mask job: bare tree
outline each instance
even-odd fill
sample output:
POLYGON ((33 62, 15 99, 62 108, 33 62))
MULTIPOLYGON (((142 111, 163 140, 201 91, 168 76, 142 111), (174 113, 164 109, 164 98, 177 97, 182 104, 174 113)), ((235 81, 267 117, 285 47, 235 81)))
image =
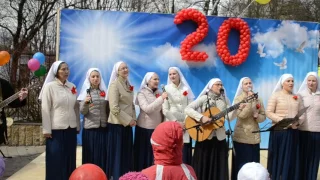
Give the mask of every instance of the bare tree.
POLYGON ((226 16, 239 16, 241 13, 241 17, 260 18, 264 18, 286 20, 308 21, 319 22, 320 20, 320 14, 318 13, 320 10, 320 0, 271 0, 268 4, 264 5, 259 4, 255 2, 251 3, 252 0, 239 1, 241 0, 235 1, 229 0, 219 4, 219 15, 226 16), (250 3, 252 4, 246 9, 250 3))
POLYGON ((27 46, 29 41, 34 38, 37 33, 44 24, 52 19, 56 15, 52 10, 57 0, 49 1, 36 1, 18 0, 20 1, 13 0, 9 0, 3 2, 8 9, 4 10, 7 12, 3 12, 3 8, 1 14, 0 27, 6 30, 11 34, 13 41, 13 48, 11 64, 11 68, 10 79, 12 84, 15 84, 17 80, 16 78, 19 61, 19 59, 22 53, 27 46))

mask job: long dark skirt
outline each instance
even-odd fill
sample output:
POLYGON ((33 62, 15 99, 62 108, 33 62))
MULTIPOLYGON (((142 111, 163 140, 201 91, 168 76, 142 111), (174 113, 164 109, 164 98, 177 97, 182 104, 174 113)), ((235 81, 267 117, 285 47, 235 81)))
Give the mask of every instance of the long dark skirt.
POLYGON ((299 146, 300 154, 299 152, 300 162, 300 179, 312 180, 316 180, 319 166, 320 154, 320 132, 299 131, 299 135, 300 141, 299 146))
POLYGON ((98 166, 103 170, 106 172, 107 149, 107 128, 105 127, 99 127, 101 128, 83 129, 82 140, 82 164, 89 163, 94 164, 98 166))
POLYGON ((47 138, 46 141, 46 180, 68 180, 71 174, 76 167, 76 155, 77 137, 77 133, 76 128, 69 128, 64 130, 52 130, 52 138, 47 138))
POLYGON ((233 153, 232 154, 232 171, 231 178, 232 180, 236 180, 237 178, 238 171, 240 170, 243 165, 249 162, 255 162, 260 163, 260 144, 248 144, 236 142, 234 141, 233 143, 236 155, 235 153, 235 157, 233 153))
POLYGON ((190 139, 190 143, 184 143, 183 150, 183 163, 190 165, 191 165, 192 161, 192 144, 190 139))
POLYGON ((228 178, 228 148, 227 144, 225 140, 221 141, 220 141, 216 139, 218 138, 214 137, 210 140, 206 140, 202 142, 196 142, 195 149, 193 157, 192 165, 195 171, 198 178, 198 180, 227 180, 228 178))
POLYGON ((270 174, 271 180, 290 180, 299 179, 299 159, 298 155, 299 149, 299 134, 298 130, 289 129, 284 131, 272 131, 270 132, 268 152, 268 159, 267 168, 270 174))
POLYGON ((153 152, 150 140, 152 134, 154 130, 155 129, 147 129, 136 126, 135 129, 134 151, 134 170, 137 171, 141 171, 141 170, 151 166, 154 164, 154 159, 153 152))
POLYGON ((109 180, 112 176, 114 180, 118 180, 122 175, 130 171, 132 171, 133 167, 133 137, 132 128, 129 126, 125 127, 121 125, 117 124, 110 124, 110 123, 107 125, 108 129, 108 134, 107 159, 106 172, 109 180))

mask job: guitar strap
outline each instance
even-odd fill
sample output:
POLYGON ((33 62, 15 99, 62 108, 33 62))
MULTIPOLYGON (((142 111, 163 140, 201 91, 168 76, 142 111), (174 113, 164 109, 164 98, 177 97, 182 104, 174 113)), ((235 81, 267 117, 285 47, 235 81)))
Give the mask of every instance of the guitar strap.
MULTIPOLYGON (((206 96, 207 94, 207 101, 205 109, 204 113, 205 112, 209 109, 210 109, 210 105, 209 96, 207 92, 206 96)), ((212 116, 211 111, 210 112, 210 116, 212 116)))
MULTIPOLYGON (((213 116, 210 109, 210 99, 208 93, 206 94, 207 96, 207 102, 205 111, 209 110, 210 116, 211 119, 213 116)), ((215 125, 216 125, 220 128, 223 127, 219 125, 214 121, 213 121, 215 125)), ((216 104, 216 100, 214 100, 215 102, 215 106, 216 104)))

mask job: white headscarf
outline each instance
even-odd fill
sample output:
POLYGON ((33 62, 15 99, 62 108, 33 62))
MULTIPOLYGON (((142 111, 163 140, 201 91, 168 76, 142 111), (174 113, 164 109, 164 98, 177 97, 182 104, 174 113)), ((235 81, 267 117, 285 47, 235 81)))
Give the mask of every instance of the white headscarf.
MULTIPOLYGON (((140 92, 142 88, 147 86, 147 84, 150 80, 153 75, 157 73, 153 72, 147 72, 142 81, 139 89, 140 92)), ((135 104, 138 105, 139 103, 138 104, 138 99, 136 96, 135 100, 135 104)))
POLYGON ((172 69, 176 70, 178 72, 180 79, 181 86, 182 84, 183 86, 182 88, 188 92, 188 99, 189 99, 193 100, 195 97, 193 92, 181 71, 178 67, 171 67, 168 69, 168 73, 167 84, 171 84, 172 83, 170 79, 169 72, 172 69))
MULTIPOLYGON (((118 71, 121 64, 125 62, 122 61, 120 61, 116 63, 113 67, 113 68, 110 78, 108 86, 108 90, 109 88, 112 83, 112 82, 116 80, 118 76, 118 71)), ((106 100, 108 100, 108 96, 106 96, 106 100)))
POLYGON ((316 77, 317 81, 317 88, 316 92, 320 91, 320 79, 317 73, 315 72, 309 72, 305 77, 303 82, 298 91, 298 93, 300 93, 306 89, 308 88, 307 81, 309 80, 307 80, 309 76, 313 76, 316 77))
POLYGON ((145 87, 150 80, 153 75, 157 73, 154 72, 147 72, 144 77, 142 81, 140 86, 139 91, 144 87, 145 87))
MULTIPOLYGON (((213 84, 219 81, 222 82, 219 78, 214 78, 210 80, 199 95, 198 98, 199 98, 203 95, 210 91, 211 87, 212 89, 213 84)), ((225 96, 227 94, 226 90, 224 89, 225 96)))
POLYGON ((253 162, 249 162, 251 163, 247 163, 244 165, 242 167, 239 171, 237 177, 238 180, 270 180, 269 174, 266 168, 265 168, 259 163, 253 162))
POLYGON ((57 61, 55 62, 54 62, 50 68, 49 72, 47 74, 46 78, 44 82, 38 98, 39 99, 40 99, 41 101, 42 97, 43 90, 46 84, 55 80, 55 77, 57 73, 59 65, 62 63, 66 63, 63 61, 57 61))
MULTIPOLYGON (((98 68, 91 68, 87 71, 86 76, 86 77, 83 84, 79 95, 77 99, 78 100, 83 101, 87 95, 87 89, 90 89, 91 85, 90 80, 90 76, 93 71, 97 71, 100 75, 100 80, 101 80, 99 85, 99 89, 104 92, 107 93, 107 88, 103 79, 101 72, 98 68)), ((107 96, 106 94, 105 99, 107 96)))
POLYGON ((283 74, 280 78, 275 87, 272 93, 274 93, 282 89, 282 85, 288 78, 292 78, 294 77, 290 74, 283 74))
POLYGON ((244 77, 240 79, 238 87, 233 100, 232 104, 234 104, 234 101, 238 95, 240 95, 243 91, 242 87, 243 85, 242 84, 245 79, 251 79, 248 77, 244 77))

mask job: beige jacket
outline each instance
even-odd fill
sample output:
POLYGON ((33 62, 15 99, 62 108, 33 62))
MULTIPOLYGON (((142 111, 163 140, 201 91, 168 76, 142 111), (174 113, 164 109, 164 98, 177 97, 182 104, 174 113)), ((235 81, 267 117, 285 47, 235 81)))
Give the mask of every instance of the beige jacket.
POLYGON ((138 117, 137 125, 140 127, 148 129, 155 129, 163 120, 163 116, 161 111, 162 109, 162 104, 164 101, 157 90, 155 93, 150 89, 151 88, 145 87, 141 89, 141 90, 137 95, 137 99, 136 104, 139 105, 140 109, 140 113, 138 117), (159 97, 155 97, 158 93, 159 97))
POLYGON ((298 94, 301 96, 305 107, 309 107, 306 113, 306 120, 299 126, 299 130, 305 131, 316 132, 320 132, 320 90, 313 94, 312 95, 309 89, 308 89, 298 94))
MULTIPOLYGON (((258 100, 247 103, 244 109, 240 110, 239 109, 235 111, 237 115, 237 120, 236 125, 234 131, 234 141, 241 143, 250 144, 259 144, 260 142, 260 133, 252 133, 252 131, 258 131, 259 129, 259 123, 263 122, 266 118, 264 106, 261 99, 258 99, 258 100), (258 118, 255 119, 252 115, 256 112, 258 112, 258 118), (258 108, 257 106, 258 103, 258 108)), ((246 94, 242 93, 234 100, 235 104, 240 102, 244 99, 246 98, 246 94)))
POLYGON ((45 85, 43 90, 41 103, 42 111, 42 118, 43 134, 51 134, 53 130, 57 130, 70 128, 77 128, 78 132, 80 129, 80 119, 79 104, 77 100, 77 94, 72 92, 72 88, 77 86, 72 83, 68 81, 63 85, 57 78, 55 81, 50 82, 45 85))
MULTIPOLYGON (((295 117, 299 110, 304 108, 302 101, 300 97, 293 94, 289 94, 284 92, 281 90, 280 91, 273 93, 268 102, 266 113, 267 116, 272 122, 274 124, 280 121, 284 118, 291 118, 295 117), (297 99, 293 98, 297 96, 297 99)), ((299 123, 301 124, 304 119, 304 116, 301 116, 300 119, 299 123)))
POLYGON ((124 126, 128 126, 131 120, 136 120, 136 116, 135 107, 133 103, 134 93, 130 89, 129 85, 126 80, 121 77, 119 77, 113 82, 112 82, 108 90, 108 95, 110 108, 110 112, 108 120, 108 123, 115 124, 120 124, 124 126))

